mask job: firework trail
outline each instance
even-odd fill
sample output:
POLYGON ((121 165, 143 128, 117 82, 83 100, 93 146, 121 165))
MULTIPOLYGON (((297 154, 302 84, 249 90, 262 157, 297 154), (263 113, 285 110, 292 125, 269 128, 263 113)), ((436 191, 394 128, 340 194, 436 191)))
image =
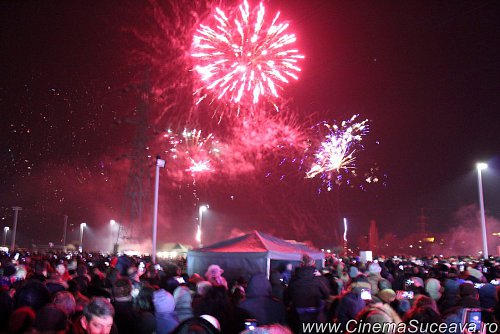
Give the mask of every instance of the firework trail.
POLYGON ((256 111, 255 106, 262 100, 272 103, 279 98, 279 92, 283 86, 289 83, 290 79, 297 80, 300 69, 298 65, 299 60, 304 58, 293 46, 296 40, 295 34, 287 33, 288 24, 279 22, 279 11, 270 23, 265 21, 265 6, 261 3, 251 11, 246 0, 239 7, 227 12, 218 8, 208 24, 201 24, 194 37, 191 51, 191 55, 195 63, 194 69, 200 78, 200 87, 195 91, 199 98, 198 103, 209 96, 231 106, 236 107, 237 111, 246 110, 256 111))

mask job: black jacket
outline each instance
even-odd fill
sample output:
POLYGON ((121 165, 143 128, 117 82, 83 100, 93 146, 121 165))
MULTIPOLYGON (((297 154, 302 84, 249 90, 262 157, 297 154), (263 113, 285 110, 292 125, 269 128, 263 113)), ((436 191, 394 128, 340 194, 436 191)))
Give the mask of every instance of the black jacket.
POLYGON ((285 309, 283 304, 278 300, 272 298, 272 290, 271 285, 264 274, 254 274, 250 280, 246 293, 246 299, 240 303, 239 307, 247 311, 251 316, 257 320, 259 326, 276 323, 280 323, 284 324, 285 320, 285 309))
POLYGON ((321 307, 322 301, 326 300, 329 296, 329 290, 327 281, 324 277, 315 275, 315 267, 305 267, 297 268, 295 278, 290 283, 285 296, 285 301, 289 304, 291 303, 294 307, 299 308, 321 307))

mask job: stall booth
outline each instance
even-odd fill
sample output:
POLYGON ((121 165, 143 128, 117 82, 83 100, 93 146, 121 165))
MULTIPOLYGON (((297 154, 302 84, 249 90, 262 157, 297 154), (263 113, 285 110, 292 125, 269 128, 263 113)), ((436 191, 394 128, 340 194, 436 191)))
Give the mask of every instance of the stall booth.
POLYGON ((256 273, 265 273, 268 277, 272 269, 277 269, 283 266, 287 263, 291 263, 295 267, 299 265, 303 254, 307 254, 315 260, 318 270, 322 267, 324 260, 324 253, 300 243, 288 241, 257 231, 242 236, 227 240, 205 247, 188 251, 187 260, 187 269, 189 275, 197 273, 203 276, 209 265, 214 264, 219 265, 224 271, 224 275, 228 282, 239 277, 243 277, 247 278, 256 273))

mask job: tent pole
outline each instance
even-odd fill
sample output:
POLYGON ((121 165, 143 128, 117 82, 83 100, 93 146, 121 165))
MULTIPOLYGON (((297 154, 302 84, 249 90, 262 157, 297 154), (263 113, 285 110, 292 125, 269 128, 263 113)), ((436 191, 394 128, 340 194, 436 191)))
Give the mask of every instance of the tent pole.
POLYGON ((270 277, 270 262, 271 260, 268 253, 267 258, 267 278, 269 281, 270 277))

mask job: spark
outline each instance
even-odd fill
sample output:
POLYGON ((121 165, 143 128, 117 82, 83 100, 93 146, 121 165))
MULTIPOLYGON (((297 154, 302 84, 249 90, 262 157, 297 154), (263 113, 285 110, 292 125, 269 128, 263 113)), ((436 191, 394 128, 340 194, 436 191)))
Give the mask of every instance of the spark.
POLYGON ((203 173, 213 172, 215 169, 212 163, 213 160, 217 160, 218 155, 220 152, 219 143, 211 133, 205 137, 202 135, 202 131, 196 129, 190 130, 186 128, 179 134, 169 130, 162 135, 166 141, 168 149, 164 150, 168 157, 167 165, 172 173, 179 178, 183 178, 184 172, 188 172, 193 176, 203 173))
POLYGON ((313 178, 317 176, 326 181, 329 192, 332 187, 331 180, 340 173, 355 169, 356 153, 363 148, 361 144, 362 139, 368 132, 368 120, 356 122, 357 115, 355 115, 348 120, 341 122, 340 126, 336 124, 331 125, 325 122, 319 124, 322 130, 326 129, 327 133, 314 155, 314 160, 311 167, 306 173, 306 178, 313 178))
POLYGON ((264 98, 270 101, 279 98, 279 91, 292 80, 298 80, 298 74, 301 70, 298 66, 299 60, 305 58, 292 46, 296 41, 296 35, 286 32, 289 24, 277 22, 281 13, 278 12, 270 23, 265 21, 265 6, 261 3, 251 11, 246 0, 240 6, 226 13, 218 7, 211 20, 212 26, 201 24, 194 37, 191 51, 191 55, 196 63, 194 70, 199 76, 201 84, 194 94, 200 95, 199 103, 210 94, 216 99, 240 107, 251 108, 264 98))
POLYGON ((190 158, 191 162, 191 165, 186 171, 193 173, 206 172, 211 171, 210 160, 195 161, 194 159, 190 158))

